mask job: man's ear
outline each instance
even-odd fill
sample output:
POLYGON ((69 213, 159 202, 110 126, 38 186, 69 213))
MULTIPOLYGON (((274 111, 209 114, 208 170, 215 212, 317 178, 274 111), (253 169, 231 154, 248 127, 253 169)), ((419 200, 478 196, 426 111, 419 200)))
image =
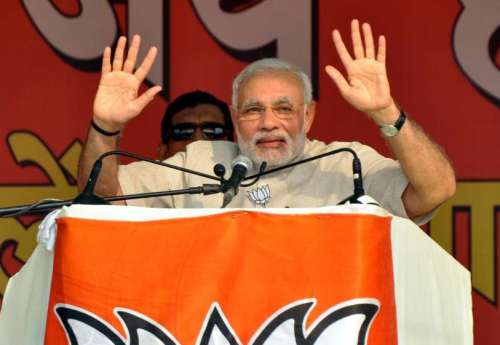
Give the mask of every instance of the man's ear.
POLYGON ((163 143, 160 143, 157 148, 157 151, 158 159, 161 161, 165 160, 169 155, 168 145, 163 143))
POLYGON ((304 117, 304 128, 306 133, 308 133, 312 126, 315 117, 316 103, 315 101, 311 101, 311 103, 306 107, 306 111, 304 117))

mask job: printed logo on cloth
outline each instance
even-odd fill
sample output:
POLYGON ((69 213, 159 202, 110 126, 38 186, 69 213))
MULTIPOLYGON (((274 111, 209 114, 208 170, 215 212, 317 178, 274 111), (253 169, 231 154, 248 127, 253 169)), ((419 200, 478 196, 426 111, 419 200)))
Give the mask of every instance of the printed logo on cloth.
MULTIPOLYGON (((287 305, 271 315, 254 334, 248 344, 255 345, 314 344, 367 344, 368 334, 370 326, 380 308, 380 303, 377 299, 361 298, 347 301, 333 306, 320 315, 310 326, 306 327, 308 316, 316 303, 316 299, 307 299, 294 302, 287 305)), ((114 314, 119 320, 126 334, 125 339, 108 323, 96 315, 78 307, 66 304, 57 304, 54 309, 57 316, 64 329, 69 345, 86 344, 90 341, 103 345, 180 345, 179 341, 164 327, 148 317, 130 309, 122 308, 114 308, 114 314)), ((238 345, 242 344, 237 334, 232 328, 218 303, 213 302, 200 330, 196 345, 218 344, 223 345, 238 345)))
POLYGON ((267 203, 268 203, 272 196, 271 195, 270 188, 268 184, 265 184, 267 185, 256 187, 258 188, 247 191, 248 198, 257 206, 260 205, 261 207, 265 207, 267 203))
POLYGON ((146 222, 83 219, 66 217, 58 219, 58 238, 56 245, 44 344, 57 345, 97 344, 102 345, 147 345, 176 344, 239 345, 248 344, 277 345, 302 344, 397 345, 397 322, 391 254, 391 218, 378 216, 331 214, 292 216, 243 211, 199 217, 164 219, 146 222), (373 319, 362 304, 379 305, 375 320, 363 327, 364 320, 373 319), (283 341, 277 342, 278 334, 284 334, 283 341), (345 327, 352 331, 337 332, 345 327), (367 298, 378 302, 370 303, 367 298))

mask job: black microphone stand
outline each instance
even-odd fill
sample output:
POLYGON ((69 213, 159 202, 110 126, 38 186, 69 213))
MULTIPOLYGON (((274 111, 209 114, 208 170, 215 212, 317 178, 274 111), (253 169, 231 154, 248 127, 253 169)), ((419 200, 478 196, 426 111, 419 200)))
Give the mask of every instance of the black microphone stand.
POLYGON ((349 152, 353 156, 352 167, 353 175, 354 193, 337 204, 340 205, 348 202, 351 203, 361 203, 360 198, 365 194, 363 182, 361 161, 355 151, 350 148, 340 148, 325 153, 310 157, 265 171, 259 171, 259 173, 245 177, 244 180, 256 179, 250 183, 240 185, 245 187, 253 185, 260 177, 298 165, 325 157, 343 152, 349 152))
POLYGON ((124 200, 143 198, 178 195, 189 194, 199 194, 208 195, 222 192, 222 185, 225 181, 223 177, 226 170, 219 164, 214 167, 214 171, 218 176, 213 176, 185 168, 143 157, 126 151, 114 150, 102 154, 95 162, 92 168, 86 185, 82 193, 78 195, 75 199, 56 201, 42 201, 32 204, 0 209, 0 218, 5 217, 12 217, 24 214, 35 214, 44 213, 64 206, 68 206, 74 204, 101 205, 110 205, 110 202, 124 200), (94 194, 95 186, 102 167, 102 163, 103 159, 112 155, 119 155, 146 161, 150 163, 166 167, 218 181, 221 184, 204 184, 201 186, 177 190, 143 193, 106 197, 101 197, 94 194))
MULTIPOLYGON (((207 195, 221 192, 220 185, 213 184, 204 184, 202 186, 176 190, 156 192, 141 193, 108 197, 100 197, 95 195, 91 195, 89 201, 97 201, 94 203, 85 203, 88 205, 110 205, 110 202, 115 201, 155 197, 180 195, 189 194, 200 194, 207 195)), ((0 209, 0 218, 9 217, 13 217, 21 215, 45 213, 62 207, 77 204, 74 199, 67 199, 69 200, 53 201, 42 201, 32 204, 18 206, 5 208, 0 209)), ((81 196, 80 194, 77 198, 81 196)))
MULTIPOLYGON (((95 162, 90 174, 86 185, 82 193, 72 200, 52 201, 42 201, 32 204, 0 209, 0 217, 10 217, 22 214, 35 214, 45 212, 73 204, 83 204, 106 205, 113 201, 143 198, 189 194, 200 194, 207 195, 223 192, 223 185, 227 182, 224 178, 225 169, 221 164, 217 164, 214 168, 215 176, 202 173, 189 169, 158 161, 128 152, 116 150, 107 152, 100 156, 95 162), (218 181, 221 184, 205 184, 199 187, 195 187, 171 191, 167 191, 142 193, 109 197, 100 197, 94 194, 94 190, 98 176, 102 167, 102 160, 111 155, 119 155, 137 159, 210 179, 218 181)), ((349 148, 340 148, 322 154, 307 158, 278 167, 269 170, 265 170, 266 166, 265 162, 261 165, 258 173, 244 178, 243 181, 255 179, 249 183, 240 185, 245 187, 253 185, 263 176, 298 165, 342 152, 348 152, 352 154, 353 158, 353 163, 352 168, 353 172, 354 194, 346 198, 337 204, 352 203, 362 203, 359 198, 365 195, 362 177, 362 169, 360 160, 355 151, 349 148)))
MULTIPOLYGON (((162 162, 128 152, 119 150, 115 150, 104 153, 95 161, 83 192, 74 199, 73 204, 92 204, 97 205, 110 204, 110 201, 125 200, 127 199, 112 199, 106 200, 94 194, 94 190, 102 167, 102 163, 103 159, 109 156, 114 155, 124 156, 148 162, 153 164, 162 166, 188 173, 219 181, 223 183, 224 181, 222 176, 217 177, 199 172, 189 169, 162 162)), ((204 186, 178 190, 180 191, 168 191, 171 192, 175 192, 175 194, 163 194, 166 195, 194 194, 212 194, 221 192, 220 185, 202 185, 204 186)), ((133 197, 129 197, 129 199, 142 197, 133 197)), ((146 198, 151 196, 142 196, 146 198)), ((140 193, 144 195, 148 193, 140 193)))

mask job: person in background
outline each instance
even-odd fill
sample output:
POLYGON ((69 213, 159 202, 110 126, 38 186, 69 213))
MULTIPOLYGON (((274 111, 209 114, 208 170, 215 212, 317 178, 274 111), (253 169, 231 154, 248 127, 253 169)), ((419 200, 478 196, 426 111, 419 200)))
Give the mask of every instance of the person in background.
POLYGON ((187 145, 198 140, 233 140, 233 128, 230 111, 227 104, 213 95, 203 91, 197 90, 191 92, 185 93, 179 96, 168 105, 161 122, 161 142, 158 146, 158 159, 164 160, 180 151, 184 151, 187 145))

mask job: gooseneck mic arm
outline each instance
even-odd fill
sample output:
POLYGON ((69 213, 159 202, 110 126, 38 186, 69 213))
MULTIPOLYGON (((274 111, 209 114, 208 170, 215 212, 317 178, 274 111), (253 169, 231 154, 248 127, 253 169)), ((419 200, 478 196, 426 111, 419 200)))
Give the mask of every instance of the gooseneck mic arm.
MULTIPOLYGON (((109 202, 115 201, 167 196, 191 194, 200 194, 207 195, 221 192, 221 186, 216 184, 205 184, 202 186, 176 190, 155 192, 141 193, 99 198, 101 197, 95 196, 95 197, 100 199, 99 202, 92 205, 110 204, 109 202)), ((11 207, 3 208, 0 209, 0 218, 13 217, 29 214, 42 214, 65 206, 69 206, 75 204, 75 199, 62 200, 56 199, 43 199, 35 203, 11 207)))
POLYGON ((49 199, 42 200, 32 204, 5 208, 0 209, 0 217, 13 217, 25 214, 37 214, 42 213, 73 204, 81 204, 106 205, 113 201, 166 196, 189 194, 201 194, 205 195, 214 194, 222 192, 222 187, 221 182, 225 182, 222 178, 206 174, 189 169, 158 161, 128 152, 116 150, 107 152, 102 155, 95 161, 86 184, 82 192, 74 199, 65 200, 49 199), (169 168, 196 175, 219 182, 219 184, 204 184, 201 186, 177 190, 124 195, 108 197, 100 197, 94 194, 94 190, 102 167, 103 159, 112 155, 118 155, 133 158, 169 168))
MULTIPOLYGON (((119 150, 113 150, 115 151, 110 151, 103 154, 95 161, 83 192, 75 198, 73 204, 109 204, 108 201, 95 195, 94 191, 102 165, 103 159, 112 155, 116 155, 128 157, 177 170, 183 172, 200 176, 209 179, 220 181, 220 178, 185 168, 162 162, 128 152, 119 150)), ((192 189, 183 189, 177 194, 194 194, 198 193, 203 194, 211 194, 221 192, 220 188, 216 191, 215 185, 205 185, 199 188, 195 187, 192 189)), ((113 199, 110 201, 115 201, 119 199, 113 199)))
POLYGON ((103 155, 95 161, 88 178, 87 183, 84 188, 81 194, 76 197, 73 202, 75 204, 91 204, 95 205, 104 204, 110 204, 110 203, 98 196, 94 194, 94 190, 102 167, 102 163, 103 155))
MULTIPOLYGON (((224 173, 223 169, 215 176, 210 175, 147 158, 124 151, 109 151, 100 156, 95 162, 83 191, 75 200, 60 200, 48 199, 39 201, 33 204, 0 209, 0 217, 11 217, 23 214, 42 213, 73 204, 108 204, 112 201, 186 194, 201 194, 206 195, 224 192, 223 208, 227 205, 237 193, 241 182, 254 179, 251 183, 244 184, 244 186, 253 185, 260 177, 298 165, 342 152, 350 152, 353 156, 352 170, 353 172, 354 194, 341 201, 340 204, 347 202, 358 203, 358 199, 365 194, 363 184, 361 162, 355 151, 349 148, 341 148, 268 170, 264 170, 266 164, 262 164, 258 174, 246 176, 247 172, 251 169, 251 162, 247 164, 237 158, 232 162, 233 170, 232 176, 226 181, 223 177, 224 173), (102 198, 95 195, 94 191, 104 158, 111 155, 119 155, 149 162, 158 165, 207 178, 218 182, 220 184, 205 184, 199 187, 170 191, 155 192, 107 197, 102 198)), ((224 168, 220 164, 215 167, 224 168)))
POLYGON ((353 156, 352 167, 354 190, 354 194, 343 201, 341 203, 348 201, 352 203, 357 202, 357 199, 365 194, 362 175, 362 169, 361 162, 358 156, 354 150, 350 148, 340 148, 325 153, 310 157, 294 162, 255 174, 250 176, 245 177, 243 180, 248 180, 263 176, 292 167, 329 156, 337 154, 343 152, 349 152, 353 156))
POLYGON ((356 155, 354 151, 351 152, 355 155, 354 156, 352 164, 353 177, 354 189, 354 193, 353 197, 356 199, 364 195, 365 195, 364 187, 363 183, 362 174, 362 169, 361 162, 357 155, 356 155))

